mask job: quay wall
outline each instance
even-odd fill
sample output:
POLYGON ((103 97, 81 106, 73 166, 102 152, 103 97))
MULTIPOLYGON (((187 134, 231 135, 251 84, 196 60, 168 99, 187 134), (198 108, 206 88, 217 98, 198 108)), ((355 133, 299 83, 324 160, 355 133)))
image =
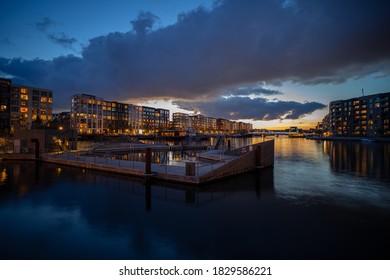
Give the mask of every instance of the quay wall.
POLYGON ((239 156, 239 157, 230 161, 218 168, 204 175, 199 178, 199 183, 201 183, 216 180, 235 175, 251 171, 257 168, 263 168, 273 166, 274 162, 274 140, 268 140, 270 141, 263 142, 256 144, 232 150, 229 154, 235 155, 239 156))

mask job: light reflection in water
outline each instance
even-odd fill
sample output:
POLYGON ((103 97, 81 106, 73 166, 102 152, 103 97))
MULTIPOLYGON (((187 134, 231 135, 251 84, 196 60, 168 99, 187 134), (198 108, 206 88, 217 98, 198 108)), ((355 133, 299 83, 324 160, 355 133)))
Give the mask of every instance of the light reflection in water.
MULTIPOLYGON (((275 167, 256 173, 250 173, 199 187, 191 187, 163 182, 146 185, 143 180, 88 170, 44 164, 16 163, 0 163, 0 170, 5 170, 7 177, 0 190, 0 240, 8 241, 0 244, 0 258, 11 259, 210 259, 380 259, 388 258, 390 226, 390 190, 388 184, 389 144, 378 144, 363 146, 359 143, 317 142, 303 139, 291 139, 281 137, 275 140, 275 167), (22 190, 25 196, 18 196, 22 190)), ((241 139, 232 144, 239 145, 248 140, 241 139)))

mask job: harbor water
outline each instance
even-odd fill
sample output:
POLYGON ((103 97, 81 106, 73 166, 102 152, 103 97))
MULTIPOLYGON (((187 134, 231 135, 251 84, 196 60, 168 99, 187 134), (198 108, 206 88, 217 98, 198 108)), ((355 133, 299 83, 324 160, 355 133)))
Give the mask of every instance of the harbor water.
MULTIPOLYGON (((390 259, 390 143, 368 143, 341 141, 316 141, 297 138, 280 137, 275 139, 275 160, 274 167, 230 178, 198 187, 163 182, 147 184, 142 180, 123 175, 118 175, 57 165, 27 162, 0 162, 0 259, 220 259, 390 259)), ((232 139, 232 146, 238 147, 261 141, 261 138, 232 139)))

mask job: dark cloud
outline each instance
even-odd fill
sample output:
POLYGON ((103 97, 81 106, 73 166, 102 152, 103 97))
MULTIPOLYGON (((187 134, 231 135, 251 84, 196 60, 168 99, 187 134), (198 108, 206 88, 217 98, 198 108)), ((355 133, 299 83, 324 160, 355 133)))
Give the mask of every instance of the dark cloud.
POLYGON ((264 88, 265 84, 261 83, 262 84, 258 84, 249 86, 244 86, 233 88, 231 88, 222 92, 223 97, 224 96, 242 96, 240 97, 249 96, 253 96, 251 97, 258 96, 263 96, 280 95, 284 93, 278 90, 264 88))
POLYGON ((72 48, 74 43, 78 42, 77 41, 77 39, 68 36, 63 32, 58 32, 56 33, 48 34, 48 38, 53 42, 62 46, 66 48, 72 48))
POLYGON ((137 19, 131 21, 132 27, 133 25, 133 30, 140 36, 145 36, 147 32, 148 32, 152 29, 155 22, 159 21, 160 19, 159 17, 150 12, 142 11, 138 15, 137 19))
POLYGON ((46 30, 57 23, 52 19, 48 17, 43 17, 42 19, 35 23, 35 27, 36 27, 38 31, 44 32, 48 31, 46 30))
MULTIPOLYGON (((135 32, 114 33, 91 39, 89 45, 85 46, 80 57, 62 57, 47 61, 1 60, 0 71, 23 79, 29 84, 53 88, 56 94, 56 100, 68 101, 71 94, 82 91, 112 99, 171 97, 181 99, 203 99, 217 96, 228 88, 265 81, 269 84, 279 84, 285 81, 307 84, 342 83, 345 79, 360 77, 373 72, 379 75, 390 72, 390 18, 388 14, 390 1, 359 1, 285 0, 243 1, 227 0, 218 2, 212 10, 200 8, 178 16, 178 23, 156 30, 151 30, 157 17, 144 11, 132 23, 135 32)), ((41 21, 42 30, 51 23, 50 18, 41 21)), ((286 105, 280 101, 267 106, 286 105)), ((303 107, 310 107, 312 103, 303 103, 303 107)))
POLYGON ((73 48, 73 44, 77 42, 77 39, 74 38, 67 35, 63 32, 59 31, 55 32, 49 31, 54 26, 58 23, 52 19, 47 17, 43 17, 40 21, 36 22, 35 25, 38 31, 39 31, 46 34, 47 38, 54 43, 62 46, 65 48, 71 49, 73 48))
POLYGON ((203 101, 176 101, 173 103, 182 109, 198 112, 207 116, 214 117, 218 117, 235 120, 242 119, 260 120, 267 121, 281 119, 299 119, 320 109, 326 108, 326 105, 316 102, 309 102, 301 103, 293 101, 283 101, 279 100, 271 101, 265 98, 234 97, 227 98, 221 97, 213 101, 201 102, 203 101))

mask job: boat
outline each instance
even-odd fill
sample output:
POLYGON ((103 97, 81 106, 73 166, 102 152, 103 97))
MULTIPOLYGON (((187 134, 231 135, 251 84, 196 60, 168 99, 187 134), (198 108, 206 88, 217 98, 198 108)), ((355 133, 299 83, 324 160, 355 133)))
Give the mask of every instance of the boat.
POLYGON ((289 138, 306 138, 305 134, 301 132, 300 131, 297 127, 290 127, 290 129, 288 135, 289 138))

